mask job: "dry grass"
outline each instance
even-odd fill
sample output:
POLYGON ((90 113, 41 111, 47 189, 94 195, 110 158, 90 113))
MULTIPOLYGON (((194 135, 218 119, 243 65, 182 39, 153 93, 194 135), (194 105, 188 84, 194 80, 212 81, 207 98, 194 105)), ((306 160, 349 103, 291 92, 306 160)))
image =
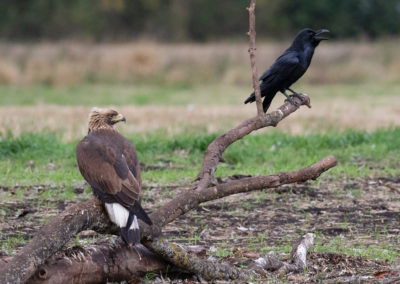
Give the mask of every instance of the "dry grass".
MULTIPOLYGON (((92 44, 71 42, 59 43, 21 44, 0 43, 0 83, 9 84, 34 84, 41 83, 59 85, 67 85, 85 82, 127 82, 200 83, 220 82, 225 83, 246 84, 250 83, 247 43, 174 44, 163 44, 151 42, 134 42, 122 44, 92 44)), ((398 75, 400 71, 400 54, 398 50, 398 40, 370 43, 338 42, 324 42, 317 50, 312 66, 302 82, 334 83, 343 82, 366 81, 372 80, 384 82, 399 81, 398 75)), ((282 51, 287 47, 288 43, 263 42, 258 44, 257 57, 259 70, 265 70, 282 51)))
MULTIPOLYGON (((295 134, 303 133, 322 132, 347 129, 372 130, 379 128, 400 125, 400 100, 394 100, 390 97, 366 97, 361 104, 358 97, 352 98, 336 97, 331 99, 317 96, 312 100, 313 109, 303 108, 280 124, 277 130, 295 134)), ((185 131, 194 132, 217 132, 235 126, 240 122, 255 115, 255 105, 224 106, 137 106, 133 105, 113 107, 126 115, 128 123, 118 126, 122 132, 139 133, 160 130, 173 134, 185 131)), ((1 116, 0 123, 0 131, 4 133, 10 131, 17 135, 23 132, 39 132, 46 130, 61 132, 65 140, 72 140, 84 136, 87 130, 87 117, 91 107, 62 106, 50 105, 39 105, 37 106, 11 107, 0 107, 1 116)), ((277 99, 273 106, 279 105, 283 99, 277 99)))

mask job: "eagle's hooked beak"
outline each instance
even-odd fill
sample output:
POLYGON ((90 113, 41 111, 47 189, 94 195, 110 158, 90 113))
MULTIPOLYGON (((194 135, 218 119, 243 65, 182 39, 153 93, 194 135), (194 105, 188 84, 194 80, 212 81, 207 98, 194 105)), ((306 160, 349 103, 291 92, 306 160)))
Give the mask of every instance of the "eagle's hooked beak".
POLYGON ((118 122, 122 121, 126 122, 125 116, 123 114, 119 113, 118 115, 114 116, 111 120, 112 123, 114 124, 118 122))
POLYGON ((328 37, 320 36, 321 35, 325 33, 329 33, 330 31, 326 29, 319 29, 321 30, 317 30, 315 35, 314 38, 314 39, 318 41, 326 40, 330 39, 328 37))

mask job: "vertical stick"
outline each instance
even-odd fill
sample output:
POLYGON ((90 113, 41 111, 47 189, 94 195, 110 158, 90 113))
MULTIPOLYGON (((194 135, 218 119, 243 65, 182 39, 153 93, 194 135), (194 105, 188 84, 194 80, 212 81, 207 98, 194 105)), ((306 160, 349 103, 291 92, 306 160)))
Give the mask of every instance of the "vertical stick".
POLYGON ((256 3, 256 0, 251 0, 250 7, 247 8, 247 9, 249 13, 249 30, 248 34, 250 38, 249 43, 249 49, 248 51, 250 56, 250 60, 252 72, 253 86, 254 89, 258 116, 263 115, 263 109, 261 99, 260 87, 259 83, 257 70, 255 56, 255 49, 256 51, 255 42, 256 35, 255 26, 255 16, 254 12, 256 3))

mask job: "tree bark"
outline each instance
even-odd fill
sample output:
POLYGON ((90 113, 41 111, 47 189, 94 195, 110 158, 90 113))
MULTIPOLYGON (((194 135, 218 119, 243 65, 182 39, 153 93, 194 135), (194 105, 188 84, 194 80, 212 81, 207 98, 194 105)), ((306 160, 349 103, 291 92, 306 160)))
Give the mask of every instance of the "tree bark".
POLYGON ((143 246, 138 245, 133 248, 130 248, 124 245, 113 243, 113 241, 103 241, 101 244, 91 245, 85 248, 77 247, 55 256, 45 264, 39 267, 33 277, 26 282, 30 284, 70 283, 68 284, 81 283, 101 283, 126 281, 131 282, 137 282, 146 273, 152 271, 160 271, 165 270, 168 264, 155 254, 143 246))

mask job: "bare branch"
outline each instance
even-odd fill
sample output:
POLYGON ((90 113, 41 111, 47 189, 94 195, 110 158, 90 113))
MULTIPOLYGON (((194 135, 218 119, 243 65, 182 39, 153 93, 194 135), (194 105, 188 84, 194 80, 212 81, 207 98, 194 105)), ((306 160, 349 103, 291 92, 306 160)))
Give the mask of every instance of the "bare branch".
POLYGON ((248 32, 250 40, 249 41, 249 49, 248 51, 250 56, 250 60, 252 72, 252 76, 253 88, 254 90, 258 116, 262 116, 264 113, 262 104, 261 99, 261 95, 257 69, 256 65, 255 52, 256 49, 255 44, 256 37, 255 24, 255 12, 254 14, 256 4, 256 0, 251 0, 250 7, 247 8, 249 15, 249 32, 248 32))
MULTIPOLYGON (((199 190, 206 188, 210 184, 218 165, 222 157, 223 152, 233 143, 254 131, 269 126, 275 126, 283 119, 298 109, 300 107, 294 105, 289 102, 286 102, 275 111, 264 115, 251 118, 243 122, 239 125, 218 137, 210 144, 205 152, 202 167, 196 179, 198 181, 197 188, 199 190)), ((310 105, 310 101, 309 96, 303 95, 303 101, 296 97, 292 98, 300 105, 310 105)))
POLYGON ((201 190, 189 190, 181 194, 157 210, 156 214, 149 216, 156 221, 157 226, 163 226, 196 207, 203 202, 213 200, 237 193, 246 192, 279 186, 285 184, 305 181, 311 179, 316 179, 322 173, 333 167, 338 163, 334 156, 329 156, 308 167, 289 172, 284 172, 271 175, 246 178, 225 183, 223 183, 213 187, 209 187, 201 190))

